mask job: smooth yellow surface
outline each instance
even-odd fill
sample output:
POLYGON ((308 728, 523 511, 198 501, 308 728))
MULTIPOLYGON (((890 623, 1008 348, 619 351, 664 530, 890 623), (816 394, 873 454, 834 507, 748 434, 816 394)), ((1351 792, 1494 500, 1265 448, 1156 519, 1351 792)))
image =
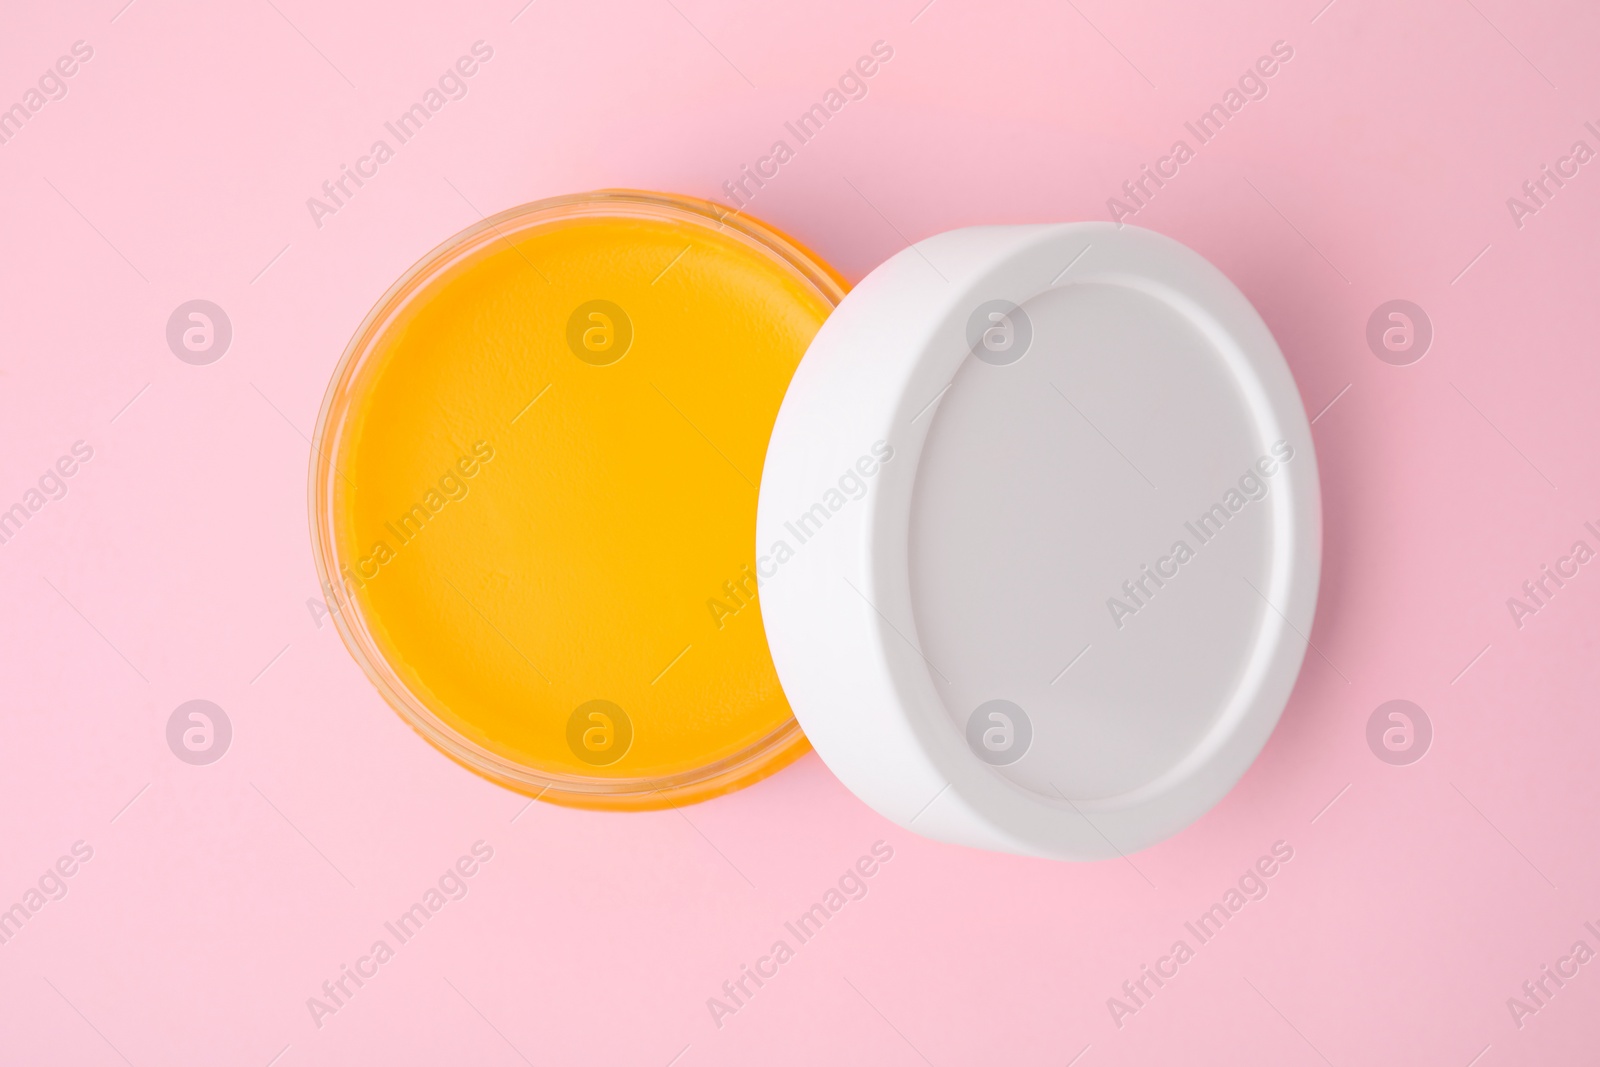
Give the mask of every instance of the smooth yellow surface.
MULTIPOLYGON (((707 227, 661 220, 602 218, 564 222, 501 242, 427 286, 380 338, 341 447, 334 536, 347 580, 359 574, 357 603, 386 659, 443 722, 486 749, 553 775, 626 779, 677 774, 737 754, 790 719, 751 594, 757 487, 773 421, 790 376, 831 306, 811 288, 763 252, 707 227), (624 356, 605 366, 581 359, 567 343, 573 311, 598 299, 624 309, 634 335, 624 356), (589 713, 619 707, 631 722, 632 742, 614 763, 619 725, 589 713), (568 730, 581 705, 584 728, 568 730)), ((589 340, 605 345, 604 320, 585 320, 603 331, 589 340)))

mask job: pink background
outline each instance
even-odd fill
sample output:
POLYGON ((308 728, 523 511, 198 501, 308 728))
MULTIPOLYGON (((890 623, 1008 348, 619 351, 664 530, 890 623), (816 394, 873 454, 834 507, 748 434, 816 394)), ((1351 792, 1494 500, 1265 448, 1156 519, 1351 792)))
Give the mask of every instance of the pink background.
POLYGON ((1488 0, 1184 3, 1179 0, 736 5, 718 0, 361 5, 100 1, 7 6, 0 45, 0 106, 16 100, 80 38, 95 54, 0 152, 0 508, 14 503, 80 438, 95 455, 0 551, 0 908, 15 902, 79 839, 95 854, 0 952, 0 1062, 13 1063, 969 1064, 1577 1064, 1600 1043, 1600 962, 1591 962, 1519 1029, 1505 1002, 1600 923, 1596 694, 1600 565, 1589 565, 1519 630, 1505 602, 1600 519, 1596 433, 1600 164, 1589 164, 1519 229, 1505 202, 1600 119, 1600 17, 1590 4, 1488 0), (980 853, 917 839, 851 797, 813 755, 756 787, 680 812, 605 815, 532 805, 461 770, 420 741, 382 702, 308 598, 317 597, 304 504, 309 432, 340 350, 373 301, 420 255, 486 212, 605 185, 714 196, 880 38, 895 58, 757 197, 751 209, 813 246, 854 281, 909 241, 965 224, 1105 218, 1111 197, 1279 39, 1295 57, 1134 219, 1196 247, 1242 287, 1278 336, 1306 400, 1324 480, 1326 560, 1314 645, 1280 728, 1241 784, 1194 828, 1125 862, 1071 865, 980 853), (495 58, 337 214, 315 227, 305 203, 479 38, 495 58), (495 858, 320 1029, 305 1003, 480 838, 495 858), (848 907, 719 1029, 705 1005, 880 838, 895 854, 848 907), (1248 907, 1119 1029, 1106 1004, 1279 839, 1295 854, 1248 907), (1410 367, 1380 363, 1364 341, 1372 309, 1396 297, 1418 302, 1433 320, 1433 349, 1410 367), (235 727, 226 757, 201 768, 176 760, 163 733, 173 708, 195 697, 218 702, 235 727), (1372 709, 1396 697, 1419 703, 1436 730, 1426 758, 1407 767, 1381 763, 1364 739, 1372 709), (167 350, 166 318, 193 297, 223 306, 235 338, 219 363, 191 367, 167 350))

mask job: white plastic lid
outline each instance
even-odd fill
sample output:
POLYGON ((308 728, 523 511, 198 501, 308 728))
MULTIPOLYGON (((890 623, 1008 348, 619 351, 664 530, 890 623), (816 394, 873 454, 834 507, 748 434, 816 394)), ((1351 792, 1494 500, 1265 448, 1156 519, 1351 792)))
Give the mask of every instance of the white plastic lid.
POLYGON ((1224 274, 1183 245, 1138 227, 1082 223, 970 228, 939 234, 896 255, 855 287, 818 333, 787 391, 769 446, 761 486, 756 540, 763 620, 785 694, 818 754, 855 794, 901 826, 930 837, 996 850, 1081 861, 1146 848, 1201 816, 1233 786, 1263 746, 1287 701, 1306 650, 1321 569, 1318 475, 1306 416, 1282 354, 1260 316, 1224 274))

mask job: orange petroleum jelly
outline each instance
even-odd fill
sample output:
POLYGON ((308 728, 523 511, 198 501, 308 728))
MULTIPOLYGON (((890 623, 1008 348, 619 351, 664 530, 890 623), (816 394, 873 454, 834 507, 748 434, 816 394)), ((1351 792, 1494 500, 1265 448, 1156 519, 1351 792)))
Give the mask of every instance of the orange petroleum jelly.
POLYGON ((312 502, 323 578, 338 599, 340 631, 382 691, 418 730, 458 760, 503 783, 556 802, 595 807, 654 807, 715 795, 769 773, 805 751, 768 653, 752 572, 757 492, 768 440, 786 386, 808 344, 843 291, 828 270, 777 233, 699 202, 644 194, 609 193, 544 202, 488 220, 432 255, 389 293, 352 343, 319 424, 312 502))

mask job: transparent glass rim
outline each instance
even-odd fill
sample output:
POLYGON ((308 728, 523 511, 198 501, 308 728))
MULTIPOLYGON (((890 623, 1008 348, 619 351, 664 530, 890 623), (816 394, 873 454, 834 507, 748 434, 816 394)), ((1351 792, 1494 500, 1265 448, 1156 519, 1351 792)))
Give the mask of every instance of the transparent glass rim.
POLYGON ((450 726, 407 685, 375 641, 362 606, 348 594, 339 576, 349 561, 341 558, 335 536, 337 463, 352 406, 361 398, 364 372, 370 368, 377 338, 430 282, 491 244, 551 223, 587 217, 638 217, 686 222, 725 232, 790 270, 833 308, 848 290, 842 278, 807 248, 772 227, 711 202, 687 196, 623 189, 609 189, 538 200, 483 219, 433 248, 397 280, 367 314, 344 350, 323 400, 312 439, 308 499, 312 546, 317 575, 333 620, 345 646, 384 699, 416 732, 457 763, 512 790, 554 803, 583 808, 645 810, 696 802, 741 788, 784 767, 809 750, 809 744, 792 714, 783 724, 732 755, 674 775, 627 778, 605 778, 547 773, 510 759, 475 742, 450 726))

